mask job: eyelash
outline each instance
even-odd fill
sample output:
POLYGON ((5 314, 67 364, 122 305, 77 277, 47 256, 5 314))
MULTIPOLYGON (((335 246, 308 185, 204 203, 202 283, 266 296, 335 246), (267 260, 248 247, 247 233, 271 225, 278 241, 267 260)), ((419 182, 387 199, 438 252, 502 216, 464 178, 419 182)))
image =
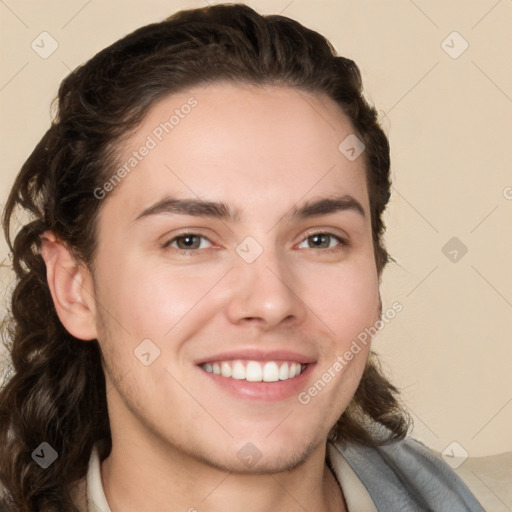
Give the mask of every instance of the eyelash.
MULTIPOLYGON (((324 252, 332 253, 334 252, 338 252, 342 250, 350 245, 347 239, 333 233, 326 231, 313 231, 308 233, 307 233, 305 237, 301 240, 301 244, 309 238, 318 235, 325 235, 329 237, 333 238, 339 243, 334 247, 323 249, 319 248, 324 252)), ((315 249, 313 248, 307 248, 310 249, 315 249)))
MULTIPOLYGON (((207 240, 212 243, 210 239, 205 236, 192 232, 183 232, 163 244, 163 248, 183 255, 192 256, 204 251, 206 249, 194 249, 188 250, 172 247, 170 245, 179 239, 187 237, 198 237, 207 240)), ((331 253, 340 251, 351 245, 346 239, 327 231, 314 231, 306 234, 306 236, 298 243, 301 244, 308 239, 316 235, 326 235, 335 239, 338 243, 335 247, 324 249, 319 249, 323 252, 331 253)), ((311 250, 316 248, 307 248, 311 250)))

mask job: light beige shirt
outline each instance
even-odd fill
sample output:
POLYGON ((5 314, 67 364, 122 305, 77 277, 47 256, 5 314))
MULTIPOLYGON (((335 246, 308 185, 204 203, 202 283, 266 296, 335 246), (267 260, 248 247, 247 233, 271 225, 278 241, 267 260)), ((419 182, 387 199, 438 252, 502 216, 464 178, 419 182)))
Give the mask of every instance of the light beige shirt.
MULTIPOLYGON (((348 464, 342 454, 329 443, 327 444, 327 457, 342 488, 349 512, 377 512, 377 508, 365 487, 348 464)), ((112 512, 109 506, 103 489, 101 477, 101 465, 98 453, 95 446, 90 457, 86 479, 86 486, 87 506, 84 510, 88 512, 112 512)))

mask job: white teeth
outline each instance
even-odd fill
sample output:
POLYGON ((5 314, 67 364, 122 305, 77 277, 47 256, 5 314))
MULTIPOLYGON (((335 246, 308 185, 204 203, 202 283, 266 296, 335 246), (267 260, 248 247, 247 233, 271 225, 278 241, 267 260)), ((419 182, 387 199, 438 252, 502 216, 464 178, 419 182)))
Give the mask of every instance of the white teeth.
POLYGON ((246 374, 245 379, 251 382, 258 382, 262 381, 263 377, 263 372, 261 366, 258 362, 254 361, 250 361, 247 365, 245 371, 246 374))
POLYGON ((291 378, 300 374, 301 372, 301 365, 298 363, 292 363, 290 366, 289 374, 289 378, 291 378))
POLYGON ((228 378, 232 378, 238 380, 245 380, 249 382, 271 382, 282 381, 290 379, 301 374, 302 370, 302 363, 294 362, 283 362, 269 361, 265 363, 257 361, 248 361, 244 362, 239 360, 234 361, 226 361, 210 363, 205 363, 201 366, 205 371, 228 378))
POLYGON ((241 380, 245 379, 245 368, 242 362, 240 361, 235 361, 235 362, 232 369, 232 378, 239 380, 241 380))
POLYGON ((223 362, 221 365, 221 375, 225 377, 231 377, 232 375, 232 371, 231 367, 227 362, 223 362))
POLYGON ((282 380, 287 380, 289 377, 289 372, 288 363, 283 363, 280 368, 279 371, 279 379, 282 380))
POLYGON ((279 370, 278 366, 276 362, 268 362, 264 365, 263 372, 263 380, 267 382, 274 382, 279 380, 279 370))

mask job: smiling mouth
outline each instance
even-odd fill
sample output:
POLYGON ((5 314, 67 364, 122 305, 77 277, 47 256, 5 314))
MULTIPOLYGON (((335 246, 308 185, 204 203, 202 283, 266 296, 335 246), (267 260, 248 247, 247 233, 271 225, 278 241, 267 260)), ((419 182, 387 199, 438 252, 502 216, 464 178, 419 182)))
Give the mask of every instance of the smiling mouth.
POLYGON ((266 362, 250 360, 229 360, 204 363, 200 365, 203 370, 223 377, 238 380, 244 380, 250 382, 274 382, 283 381, 295 378, 305 371, 308 365, 293 361, 266 361, 266 362))

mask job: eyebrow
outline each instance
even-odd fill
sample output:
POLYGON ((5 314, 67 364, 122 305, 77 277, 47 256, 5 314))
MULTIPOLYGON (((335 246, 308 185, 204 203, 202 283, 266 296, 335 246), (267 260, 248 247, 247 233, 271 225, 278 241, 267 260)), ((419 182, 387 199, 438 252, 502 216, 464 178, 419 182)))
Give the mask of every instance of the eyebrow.
POLYGON ((166 197, 145 209, 137 216, 135 220, 154 215, 163 214, 174 214, 195 216, 202 217, 210 217, 225 220, 238 221, 242 215, 238 209, 233 209, 223 203, 191 198, 189 199, 180 199, 172 197, 166 197))
MULTIPOLYGON (((236 222, 240 220, 241 216, 241 211, 230 207, 224 203, 191 198, 183 199, 168 196, 143 210, 136 218, 136 220, 155 215, 164 214, 170 214, 187 215, 201 217, 208 217, 236 222)), ((365 211, 360 202, 350 195, 346 194, 340 197, 328 198, 324 198, 309 202, 299 207, 295 206, 283 217, 289 220, 303 220, 307 218, 335 213, 343 211, 352 211, 357 213, 364 218, 366 217, 365 211)))
POLYGON ((364 218, 366 217, 365 211, 361 203, 352 196, 346 194, 340 197, 325 198, 310 202, 300 207, 294 207, 286 217, 290 219, 303 219, 311 217, 336 213, 342 211, 352 211, 357 213, 364 218))

